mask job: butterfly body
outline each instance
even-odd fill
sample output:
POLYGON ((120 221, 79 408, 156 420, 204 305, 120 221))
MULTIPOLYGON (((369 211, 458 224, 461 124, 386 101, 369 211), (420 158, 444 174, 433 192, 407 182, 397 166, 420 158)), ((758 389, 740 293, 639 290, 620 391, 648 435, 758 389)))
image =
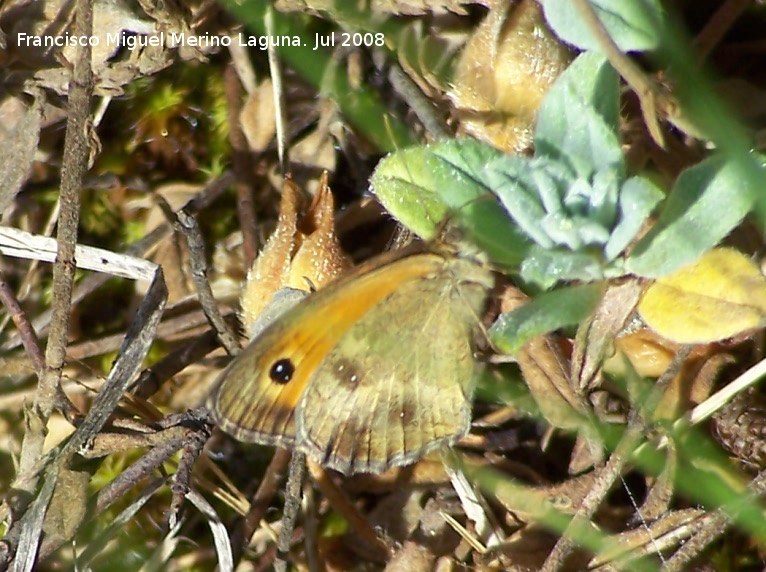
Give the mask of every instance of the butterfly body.
POLYGON ((455 441, 467 433, 470 425, 470 395, 476 371, 472 342, 488 291, 493 285, 492 273, 479 261, 441 253, 413 251, 386 254, 358 267, 305 299, 262 331, 224 371, 208 403, 218 426, 241 441, 296 448, 320 464, 346 473, 381 472, 391 467, 410 464, 429 451, 455 441))

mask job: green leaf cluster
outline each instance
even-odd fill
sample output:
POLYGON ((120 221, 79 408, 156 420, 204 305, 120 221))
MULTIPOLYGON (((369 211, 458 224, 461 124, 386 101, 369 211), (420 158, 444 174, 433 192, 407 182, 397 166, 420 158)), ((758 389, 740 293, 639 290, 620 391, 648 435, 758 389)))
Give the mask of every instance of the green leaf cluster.
POLYGON ((537 308, 547 316, 536 315, 532 325, 519 317, 502 317, 491 332, 498 347, 518 347, 520 331, 525 338, 574 323, 568 313, 553 312, 557 295, 568 304, 579 304, 578 316, 586 315, 598 301, 589 289, 572 290, 573 286, 629 275, 652 277, 662 276, 692 262, 721 241, 753 207, 755 197, 748 179, 739 178, 736 165, 718 153, 681 173, 667 195, 647 177, 628 173, 618 134, 619 118, 618 76, 603 56, 596 52, 583 52, 550 89, 538 113, 534 156, 509 156, 472 139, 459 139, 396 151, 380 162, 371 180, 372 190, 395 218, 425 239, 433 239, 445 219, 462 229, 467 238, 481 247, 500 270, 519 275, 523 282, 537 290, 563 286, 547 295, 554 299, 537 308), (654 212, 656 219, 649 233, 638 239, 654 212))
POLYGON ((454 216, 466 233, 488 251, 494 262, 508 270, 520 272, 523 279, 546 289, 561 281, 590 281, 621 274, 623 262, 617 258, 635 237, 663 194, 650 180, 640 177, 628 177, 618 138, 618 87, 616 74, 600 55, 586 53, 578 58, 548 93, 538 116, 534 157, 508 156, 473 140, 449 141, 394 153, 381 162, 372 179, 373 190, 389 211, 404 224, 425 238, 430 238, 446 215, 454 216))

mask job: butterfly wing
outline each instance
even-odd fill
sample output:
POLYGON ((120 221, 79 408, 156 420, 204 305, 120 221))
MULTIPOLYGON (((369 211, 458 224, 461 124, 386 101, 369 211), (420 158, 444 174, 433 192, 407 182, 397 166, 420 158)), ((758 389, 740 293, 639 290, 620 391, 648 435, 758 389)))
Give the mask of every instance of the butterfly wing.
POLYGON ((381 257, 359 267, 298 304, 283 314, 260 334, 238 355, 221 375, 207 404, 217 425, 240 441, 292 448, 296 441, 295 410, 305 391, 315 377, 315 373, 330 351, 364 314, 401 285, 433 271, 432 264, 439 262, 428 255, 410 255, 400 253, 381 257), (393 273, 391 265, 397 265, 393 273))
MULTIPOLYGON (((295 436, 294 412, 301 395, 301 386, 306 384, 308 379, 295 378, 289 383, 273 382, 270 370, 273 366, 270 361, 269 343, 279 343, 288 329, 277 321, 261 335, 253 340, 229 365, 222 373, 207 403, 216 425, 240 441, 291 448, 294 444, 295 436)), ((282 344, 282 353, 288 349, 282 344)), ((278 353, 280 348, 272 346, 278 353)))
POLYGON ((354 323, 321 363, 300 402, 296 419, 297 445, 319 463, 345 473, 366 472, 379 473, 390 467, 411 464, 428 451, 455 441, 467 433, 470 425, 470 387, 476 373, 472 341, 487 293, 493 284, 490 271, 472 261, 429 254, 418 257, 421 264, 428 260, 429 272, 404 282, 354 323))

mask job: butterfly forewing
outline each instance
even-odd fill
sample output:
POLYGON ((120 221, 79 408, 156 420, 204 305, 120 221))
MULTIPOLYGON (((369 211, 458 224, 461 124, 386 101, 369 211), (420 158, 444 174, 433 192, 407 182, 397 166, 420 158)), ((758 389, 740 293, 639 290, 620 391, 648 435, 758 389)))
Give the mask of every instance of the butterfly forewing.
MULTIPOLYGON (((270 376, 271 365, 258 347, 251 342, 223 372, 208 404, 219 427, 241 441, 288 447, 293 447, 295 438, 295 424, 294 419, 295 407, 301 396, 300 384, 308 381, 293 377, 291 384, 275 383, 270 376)), ((269 344, 269 339, 277 341, 281 336, 282 326, 278 321, 258 338, 269 344)), ((294 360, 304 362, 303 356, 294 354, 294 360)), ((299 372, 309 371, 303 368, 299 372)))

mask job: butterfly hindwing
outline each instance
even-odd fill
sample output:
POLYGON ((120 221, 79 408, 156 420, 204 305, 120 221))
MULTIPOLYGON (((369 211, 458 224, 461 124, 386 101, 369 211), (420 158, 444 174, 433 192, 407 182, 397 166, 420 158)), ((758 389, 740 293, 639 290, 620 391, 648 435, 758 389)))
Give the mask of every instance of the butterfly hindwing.
POLYGON ((364 472, 381 472, 389 467, 409 464, 436 447, 455 441, 467 432, 470 424, 470 386, 476 372, 472 351, 472 340, 492 278, 488 270, 471 261, 425 253, 412 262, 430 267, 429 272, 405 281, 357 320, 328 353, 315 372, 298 405, 296 423, 297 445, 318 462, 345 473, 364 472))

